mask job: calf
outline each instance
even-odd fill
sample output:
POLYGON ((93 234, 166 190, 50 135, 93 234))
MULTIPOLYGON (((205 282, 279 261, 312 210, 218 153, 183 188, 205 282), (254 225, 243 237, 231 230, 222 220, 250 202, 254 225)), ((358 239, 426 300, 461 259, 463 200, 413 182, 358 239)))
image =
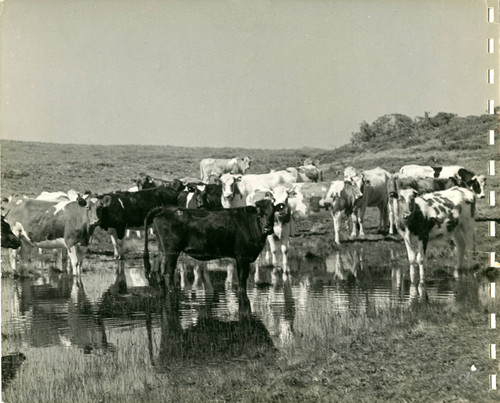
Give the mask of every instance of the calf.
MULTIPOLYGON (((474 227, 475 197, 473 192, 467 189, 456 187, 447 190, 425 194, 421 196, 413 189, 402 189, 399 194, 398 230, 405 242, 409 260, 411 277, 414 277, 414 269, 418 263, 420 275, 420 282, 424 283, 424 260, 429 240, 441 236, 451 236, 456 243, 458 260, 457 268, 463 268, 464 254, 474 248, 474 227)), ((466 257, 468 262, 468 252, 466 257)))
POLYGON ((400 175, 415 177, 424 177, 445 178, 454 177, 458 180, 462 180, 470 190, 471 190, 480 198, 485 198, 485 193, 484 189, 486 180, 483 175, 475 175, 472 171, 460 166, 447 166, 437 167, 414 165, 406 165, 401 167, 399 171, 400 175))
POLYGON ((132 192, 121 191, 97 196, 97 214, 99 218, 99 226, 110 233, 114 249, 114 259, 123 259, 122 242, 127 228, 137 229, 142 227, 147 213, 153 208, 161 206, 173 206, 177 205, 179 192, 170 187, 163 186, 132 192))
POLYGON ((319 202, 323 206, 329 206, 333 221, 334 226, 335 240, 336 244, 340 244, 340 238, 339 234, 340 228, 340 222, 343 215, 350 215, 353 222, 353 232, 351 233, 351 237, 356 237, 356 227, 357 217, 354 213, 356 207, 358 207, 363 195, 357 185, 348 181, 333 181, 325 197, 319 202))
MULTIPOLYGON (((249 273, 249 264, 254 262, 264 247, 267 235, 273 232, 274 214, 273 202, 269 200, 259 200, 253 206, 231 209, 206 210, 196 209, 192 210, 179 208, 159 208, 150 212, 144 221, 145 229, 152 223, 158 242, 158 246, 163 266, 163 274, 169 287, 173 287, 173 279, 179 253, 184 252, 195 259, 204 261, 228 257, 236 259, 240 291, 246 294, 246 284, 249 273)), ((144 260, 146 276, 150 277, 151 266, 149 261, 148 242, 148 235, 145 236, 144 260)))
POLYGON ((18 249, 21 245, 21 241, 15 235, 12 231, 10 226, 8 222, 6 222, 4 216, 1 217, 1 248, 18 249))
POLYGON ((54 202, 29 199, 23 201, 12 208, 6 216, 6 220, 11 226, 14 233, 19 234, 22 244, 23 255, 29 255, 30 247, 49 248, 62 248, 68 250, 74 275, 81 275, 83 255, 88 245, 90 235, 97 222, 97 216, 94 202, 78 197, 77 201, 54 202))

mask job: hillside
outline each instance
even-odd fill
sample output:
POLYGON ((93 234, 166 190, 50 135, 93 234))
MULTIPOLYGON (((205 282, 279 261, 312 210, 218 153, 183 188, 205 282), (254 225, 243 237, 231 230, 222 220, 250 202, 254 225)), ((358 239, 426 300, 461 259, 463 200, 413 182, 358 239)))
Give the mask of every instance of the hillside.
MULTIPOLYGON (((487 160, 500 158, 494 147, 488 145, 488 130, 495 129, 498 138, 497 115, 489 115, 462 117, 444 113, 432 117, 427 115, 423 118, 412 119, 402 115, 386 115, 369 124, 364 121, 360 126, 360 131, 352 134, 351 143, 332 150, 311 149, 289 150, 191 148, 166 146, 133 146, 69 145, 1 140, 2 195, 18 193, 34 196, 43 191, 66 190, 73 188, 82 191, 104 192, 119 189, 127 189, 132 179, 140 173, 146 173, 158 178, 168 179, 187 176, 199 177, 199 162, 202 158, 213 157, 218 158, 239 155, 250 155, 254 160, 250 173, 263 173, 273 169, 299 165, 307 156, 318 162, 325 172, 325 180, 332 180, 348 165, 366 169, 380 166, 390 171, 397 171, 401 165, 412 163, 435 165, 462 165, 478 173, 487 174, 487 160)), ((488 178, 488 185, 499 188, 498 178, 488 178)))

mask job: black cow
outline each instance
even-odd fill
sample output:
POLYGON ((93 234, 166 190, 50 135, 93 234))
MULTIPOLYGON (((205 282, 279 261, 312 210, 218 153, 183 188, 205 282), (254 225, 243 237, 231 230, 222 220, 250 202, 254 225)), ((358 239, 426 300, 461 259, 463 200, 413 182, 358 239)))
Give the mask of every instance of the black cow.
POLYGON ((119 191, 97 196, 97 215, 99 219, 99 226, 107 231, 111 229, 110 235, 114 248, 114 255, 115 259, 123 259, 123 254, 121 241, 124 237, 127 228, 142 228, 147 213, 153 208, 163 206, 176 206, 178 196, 180 192, 171 187, 163 186, 159 186, 150 189, 146 189, 135 192, 119 191))
POLYGON ((1 216, 1 246, 4 248, 16 249, 21 246, 21 242, 17 236, 13 233, 9 224, 5 221, 4 216, 1 216))
MULTIPOLYGON (((158 242, 158 247, 163 265, 163 274, 169 287, 173 286, 173 280, 178 257, 182 251, 195 259, 204 261, 228 257, 236 259, 240 291, 245 293, 250 263, 255 261, 265 245, 267 235, 273 234, 274 216, 273 200, 264 199, 256 202, 254 206, 249 206, 231 209, 206 210, 202 209, 164 208, 155 209, 149 213, 144 222, 145 229, 152 223, 158 242)), ((148 242, 148 236, 146 232, 145 238, 144 261, 146 276, 150 278, 151 265, 149 261, 148 242)))

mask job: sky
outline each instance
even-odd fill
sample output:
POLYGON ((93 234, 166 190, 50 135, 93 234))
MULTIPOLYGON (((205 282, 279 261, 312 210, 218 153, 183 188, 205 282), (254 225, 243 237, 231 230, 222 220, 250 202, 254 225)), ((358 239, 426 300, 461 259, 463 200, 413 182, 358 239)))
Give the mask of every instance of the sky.
POLYGON ((0 98, 1 138, 28 141, 95 144, 136 144, 260 148, 336 147, 347 142, 363 121, 371 122, 383 114, 402 113, 412 117, 444 111, 464 116, 486 113, 487 99, 498 98, 498 84, 487 85, 487 68, 498 68, 498 54, 487 55, 487 37, 498 37, 498 24, 487 24, 486 2, 475 0, 452 2, 448 0, 378 0, 250 0, 97 0, 6 0, 1 4, 0 98))

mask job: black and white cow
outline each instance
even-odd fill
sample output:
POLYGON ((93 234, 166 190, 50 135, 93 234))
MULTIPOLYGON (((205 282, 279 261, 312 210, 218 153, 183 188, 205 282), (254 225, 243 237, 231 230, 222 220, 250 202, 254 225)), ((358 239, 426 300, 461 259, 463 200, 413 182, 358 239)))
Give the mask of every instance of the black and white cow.
MULTIPOLYGON (((266 237, 273 232, 274 218, 273 200, 264 199, 256 202, 254 206, 248 206, 239 208, 208 210, 202 209, 160 208, 150 211, 144 222, 145 229, 152 223, 156 236, 163 269, 163 274, 169 288, 173 286, 173 280, 179 254, 183 252, 198 260, 204 261, 230 257, 236 260, 240 291, 246 294, 246 285, 251 263, 255 261, 265 245, 266 237)), ((149 260, 148 239, 145 235, 144 262, 146 275, 150 278, 151 265, 149 260)))
POLYGON ((97 214, 99 218, 99 226, 110 233, 114 249, 114 259, 124 259, 122 242, 127 228, 136 229, 143 228, 144 220, 148 212, 155 207, 164 206, 176 206, 178 202, 178 196, 180 192, 170 187, 164 186, 160 186, 149 189, 141 190, 136 192, 120 191, 97 196, 97 214))
POLYGON ((401 176, 445 178, 454 177, 463 181, 464 181, 468 188, 474 192, 479 198, 485 198, 485 190, 484 190, 486 179, 484 175, 476 175, 471 171, 461 166, 449 166, 437 167, 414 165, 406 165, 401 167, 399 172, 401 176))
POLYGON ((334 226, 335 238, 335 243, 340 244, 340 238, 339 234, 340 228, 340 223, 341 219, 344 214, 350 216, 353 222, 353 232, 351 233, 351 237, 356 237, 356 228, 357 216, 354 214, 355 208, 358 208, 363 196, 356 183, 352 183, 349 181, 338 181, 332 181, 329 189, 325 197, 320 201, 320 205, 329 207, 332 217, 334 226))
POLYGON ((431 239, 441 236, 452 237, 457 247, 457 269, 464 267, 464 254, 468 264, 468 252, 474 248, 475 226, 474 214, 476 201, 474 193, 468 189, 456 187, 447 190, 425 194, 420 197, 414 189, 400 189, 398 202, 399 206, 397 227, 400 234, 404 239, 410 265, 410 272, 412 275, 418 264, 420 276, 420 282, 424 282, 424 264, 428 243, 431 239))

